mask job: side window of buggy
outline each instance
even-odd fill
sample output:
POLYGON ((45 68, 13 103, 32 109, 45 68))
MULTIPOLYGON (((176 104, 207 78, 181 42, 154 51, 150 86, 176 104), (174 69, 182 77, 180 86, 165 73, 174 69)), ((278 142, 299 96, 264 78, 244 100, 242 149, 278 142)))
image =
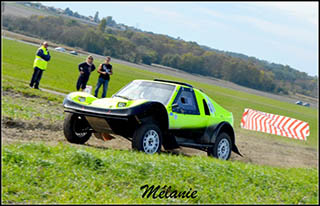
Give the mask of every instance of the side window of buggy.
POLYGON ((181 87, 183 88, 180 88, 179 92, 176 98, 173 103, 174 104, 178 104, 178 107, 173 108, 173 112, 181 113, 186 114, 196 114, 194 115, 200 114, 199 111, 195 95, 193 89, 189 88, 181 87))

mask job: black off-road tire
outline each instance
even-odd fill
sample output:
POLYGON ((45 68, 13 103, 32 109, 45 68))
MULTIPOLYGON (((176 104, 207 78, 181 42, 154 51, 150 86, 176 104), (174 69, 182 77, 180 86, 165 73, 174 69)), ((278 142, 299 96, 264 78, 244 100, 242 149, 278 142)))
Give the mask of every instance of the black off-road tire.
POLYGON ((64 134, 68 142, 78 144, 83 144, 89 140, 92 134, 92 132, 91 131, 81 132, 80 130, 85 128, 81 128, 81 127, 85 127, 86 128, 90 127, 89 124, 85 118, 85 117, 80 115, 71 113, 67 113, 67 115, 65 116, 63 128, 64 128, 64 134))
POLYGON ((212 156, 219 159, 227 160, 230 158, 232 149, 232 144, 230 136, 226 133, 222 132, 217 137, 214 145, 213 146, 213 147, 208 148, 207 154, 209 155, 207 156, 212 156), (228 151, 225 150, 227 149, 228 151), (224 151, 226 152, 223 152, 224 151))
POLYGON ((162 141, 162 133, 158 126, 156 124, 152 123, 145 123, 136 129, 133 135, 132 142, 132 148, 135 150, 142 151, 149 154, 158 153, 160 153, 161 149, 162 141))

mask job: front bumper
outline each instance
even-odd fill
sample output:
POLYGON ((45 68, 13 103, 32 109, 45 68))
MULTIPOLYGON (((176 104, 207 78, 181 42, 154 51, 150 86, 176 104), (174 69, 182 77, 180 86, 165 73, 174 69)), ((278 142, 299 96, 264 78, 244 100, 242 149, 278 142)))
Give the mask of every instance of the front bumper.
POLYGON ((120 109, 116 109, 102 108, 84 105, 77 103, 66 97, 63 102, 63 105, 65 109, 64 111, 66 112, 75 113, 87 116, 104 118, 111 119, 117 119, 128 120, 128 118, 138 114, 144 111, 147 107, 151 105, 152 102, 147 102, 143 104, 133 107, 120 109))

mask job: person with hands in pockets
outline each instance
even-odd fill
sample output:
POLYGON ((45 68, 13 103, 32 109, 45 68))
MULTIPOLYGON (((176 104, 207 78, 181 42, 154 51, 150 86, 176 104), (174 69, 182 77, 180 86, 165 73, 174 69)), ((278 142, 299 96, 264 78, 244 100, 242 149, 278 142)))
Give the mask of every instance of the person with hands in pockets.
POLYGON ((97 71, 100 74, 98 80, 95 91, 95 95, 93 96, 97 97, 98 96, 99 88, 103 85, 102 99, 103 98, 105 98, 107 93, 108 85, 108 84, 110 80, 110 75, 114 74, 113 73, 112 69, 112 65, 110 64, 111 58, 110 56, 107 56, 105 60, 105 63, 99 65, 99 67, 97 71))

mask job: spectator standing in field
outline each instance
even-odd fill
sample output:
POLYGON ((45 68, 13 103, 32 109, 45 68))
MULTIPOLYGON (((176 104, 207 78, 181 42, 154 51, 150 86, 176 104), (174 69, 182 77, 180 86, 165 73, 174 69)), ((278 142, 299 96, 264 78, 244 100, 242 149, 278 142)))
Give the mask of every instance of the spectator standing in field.
POLYGON ((81 90, 80 89, 80 87, 82 92, 86 87, 86 85, 89 79, 91 72, 95 70, 95 65, 93 63, 93 58, 90 54, 87 58, 86 62, 84 62, 78 65, 78 70, 79 68, 80 75, 77 82, 76 87, 77 91, 81 90))
POLYGON ((105 60, 105 63, 99 65, 97 72, 100 73, 96 87, 95 92, 95 97, 99 96, 98 95, 99 89, 103 84, 103 87, 102 98, 105 98, 107 93, 108 85, 110 79, 110 75, 114 74, 113 73, 112 70, 112 66, 109 62, 111 61, 111 57, 107 56, 105 60))
POLYGON ((43 42, 41 46, 37 51, 33 66, 34 70, 31 80, 30 84, 29 84, 31 88, 39 89, 39 86, 40 82, 43 72, 44 71, 46 70, 48 61, 50 61, 51 56, 50 55, 48 49, 48 44, 47 42, 43 42))

